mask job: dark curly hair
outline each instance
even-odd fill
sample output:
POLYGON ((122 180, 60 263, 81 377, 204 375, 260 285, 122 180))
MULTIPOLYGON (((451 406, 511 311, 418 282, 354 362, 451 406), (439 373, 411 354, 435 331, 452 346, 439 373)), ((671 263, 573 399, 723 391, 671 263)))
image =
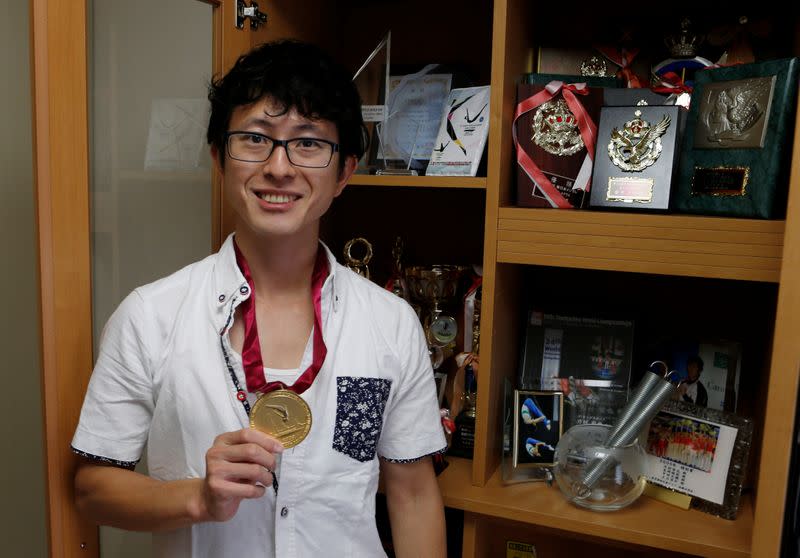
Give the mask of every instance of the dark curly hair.
POLYGON ((694 356, 690 356, 687 360, 687 366, 692 363, 696 364, 698 368, 698 371, 702 371, 704 368, 704 363, 702 358, 698 355, 692 355, 694 356))
POLYGON ((224 166, 226 137, 232 113, 237 107, 247 105, 269 96, 287 111, 295 108, 302 117, 317 120, 328 120, 335 124, 338 132, 341 157, 340 166, 347 156, 362 157, 367 145, 367 131, 361 115, 361 100, 349 74, 323 50, 311 44, 290 40, 283 40, 263 44, 241 56, 227 75, 211 81, 208 97, 211 103, 211 113, 207 133, 207 142, 219 151, 220 164, 224 166))

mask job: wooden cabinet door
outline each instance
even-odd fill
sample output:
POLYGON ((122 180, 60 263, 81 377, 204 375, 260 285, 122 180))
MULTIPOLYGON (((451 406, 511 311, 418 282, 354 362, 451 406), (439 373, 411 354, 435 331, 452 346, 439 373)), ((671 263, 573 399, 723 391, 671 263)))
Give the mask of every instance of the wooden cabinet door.
MULTIPOLYGON (((170 125, 161 108, 170 116, 182 109, 179 100, 187 95, 178 87, 165 91, 158 88, 181 71, 181 61, 196 63, 199 56, 210 77, 225 70, 252 45, 250 23, 237 30, 235 0, 136 0, 30 0, 33 126, 41 324, 46 476, 49 556, 57 557, 96 557, 100 555, 98 529, 78 516, 73 503, 73 472, 77 460, 69 449, 93 363, 93 334, 102 327, 95 306, 113 307, 139 273, 121 267, 109 275, 100 274, 94 256, 104 250, 110 262, 123 262, 139 242, 154 242, 159 235, 181 235, 183 213, 159 232, 148 227, 147 217, 165 210, 160 196, 188 179, 196 179, 207 201, 191 208, 196 221, 204 223, 206 254, 222 242, 222 207, 219 184, 210 167, 166 161, 153 135, 170 125), (205 37, 208 49, 186 51, 186 36, 205 37), (139 235, 120 233, 120 220, 142 225, 139 235), (144 103, 142 123, 125 117, 144 103), (150 49, 152 63, 137 57, 139 52, 150 49), (98 88, 99 71, 103 73, 104 87, 98 88), (162 63, 172 56, 172 71, 162 63), (147 208, 147 188, 152 194, 147 208), (105 294, 101 304, 98 290, 105 294)), ((122 556, 111 544, 101 553, 105 556, 122 556)))

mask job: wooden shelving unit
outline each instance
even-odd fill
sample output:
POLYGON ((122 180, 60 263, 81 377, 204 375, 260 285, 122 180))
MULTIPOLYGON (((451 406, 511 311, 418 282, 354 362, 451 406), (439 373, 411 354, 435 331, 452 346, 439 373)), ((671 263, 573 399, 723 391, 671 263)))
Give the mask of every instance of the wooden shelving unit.
POLYGON ((592 211, 558 211, 509 207, 499 209, 497 262, 533 265, 551 265, 577 268, 758 281, 779 282, 785 222, 705 217, 596 212, 592 211))
MULTIPOLYGON (((800 127, 795 130, 787 219, 774 221, 616 212, 539 210, 514 207, 515 160, 510 136, 519 77, 530 69, 536 46, 554 11, 543 3, 526 0, 467 1, 457 5, 413 0, 401 8, 393 2, 371 2, 368 9, 343 9, 345 4, 317 2, 326 24, 308 23, 307 7, 271 6, 273 26, 256 33, 255 43, 284 36, 317 40, 356 69, 388 24, 393 28, 392 64, 419 66, 434 61, 468 65, 477 84, 491 83, 487 177, 479 178, 353 176, 349 195, 364 197, 351 213, 330 224, 342 237, 367 226, 378 240, 402 233, 444 262, 459 249, 484 267, 481 319, 481 365, 479 374, 475 454, 472 460, 453 459, 439 479, 446 505, 465 511, 463 557, 495 556, 504 551, 489 543, 509 532, 527 533, 548 548, 550 538, 578 540, 594 556, 648 556, 773 557, 779 555, 800 363, 800 127), (643 497, 627 510, 597 514, 567 504, 557 488, 539 484, 503 485, 499 471, 503 382, 515 379, 525 278, 530 271, 556 269, 581 275, 592 269, 624 282, 646 275, 675 283, 652 296, 680 298, 709 281, 735 281, 737 294, 758 293, 769 307, 761 316, 736 318, 765 332, 760 353, 766 357, 747 373, 756 392, 746 395, 757 433, 752 450, 753 490, 744 495, 738 518, 733 522, 695 511, 683 511, 643 497), (483 244, 477 247, 459 240, 464 230, 483 230, 483 244), (482 224, 464 209, 484 207, 482 224), (404 219, 403 230, 385 230, 396 226, 398 214, 404 219), (460 33, 467 28, 473 32, 467 42, 460 33), (424 219, 413 204, 425 205, 424 219), (380 214, 396 217, 381 222, 380 214), (764 285, 773 289, 764 297, 764 285)), ((602 23, 577 16, 576 26, 589 34, 602 23)), ((567 556, 554 549, 540 556, 567 556)))
POLYGON ((633 506, 617 512, 595 513, 569 504, 562 496, 558 488, 541 483, 525 483, 504 487, 498 470, 483 487, 470 486, 471 464, 468 460, 448 458, 450 465, 440 476, 440 487, 447 506, 486 516, 562 530, 574 531, 582 535, 622 542, 634 542, 639 545, 668 551, 720 558, 740 558, 749 556, 753 523, 753 510, 751 500, 747 497, 743 498, 740 514, 735 521, 720 519, 695 510, 685 511, 648 498, 640 498, 633 506))
POLYGON ((425 188, 484 189, 485 191, 487 181, 485 177, 455 177, 433 176, 393 176, 359 175, 357 174, 352 176, 348 183, 351 186, 392 187, 425 188))

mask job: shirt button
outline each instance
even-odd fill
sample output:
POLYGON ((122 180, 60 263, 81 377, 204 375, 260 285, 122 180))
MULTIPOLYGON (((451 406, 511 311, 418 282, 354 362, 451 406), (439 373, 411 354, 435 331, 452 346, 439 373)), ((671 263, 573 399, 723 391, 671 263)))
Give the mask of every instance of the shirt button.
POLYGON ((248 294, 249 290, 250 289, 246 286, 242 286, 241 288, 240 286, 240 292, 243 296, 244 295, 248 294))
POLYGON ((285 517, 284 518, 288 516, 289 510, 287 507, 283 507, 280 513, 281 517, 285 517))
POLYGON ((224 302, 226 297, 225 296, 224 294, 220 294, 218 298, 218 299, 220 303, 224 302))

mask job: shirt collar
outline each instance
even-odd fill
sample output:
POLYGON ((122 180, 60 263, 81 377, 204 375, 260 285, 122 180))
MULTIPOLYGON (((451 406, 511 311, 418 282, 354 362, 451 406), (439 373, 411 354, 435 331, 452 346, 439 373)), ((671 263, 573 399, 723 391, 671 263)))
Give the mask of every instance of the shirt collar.
MULTIPOLYGON (((210 296, 213 306, 219 308, 227 307, 232 299, 242 300, 250 295, 247 283, 237 264, 233 240, 235 232, 226 238, 217 255, 214 272, 214 289, 210 296)), ((329 274, 323 285, 322 292, 323 313, 326 309, 326 301, 333 303, 336 310, 338 299, 335 292, 336 272, 338 264, 332 252, 323 241, 318 241, 324 251, 329 265, 329 274)))

